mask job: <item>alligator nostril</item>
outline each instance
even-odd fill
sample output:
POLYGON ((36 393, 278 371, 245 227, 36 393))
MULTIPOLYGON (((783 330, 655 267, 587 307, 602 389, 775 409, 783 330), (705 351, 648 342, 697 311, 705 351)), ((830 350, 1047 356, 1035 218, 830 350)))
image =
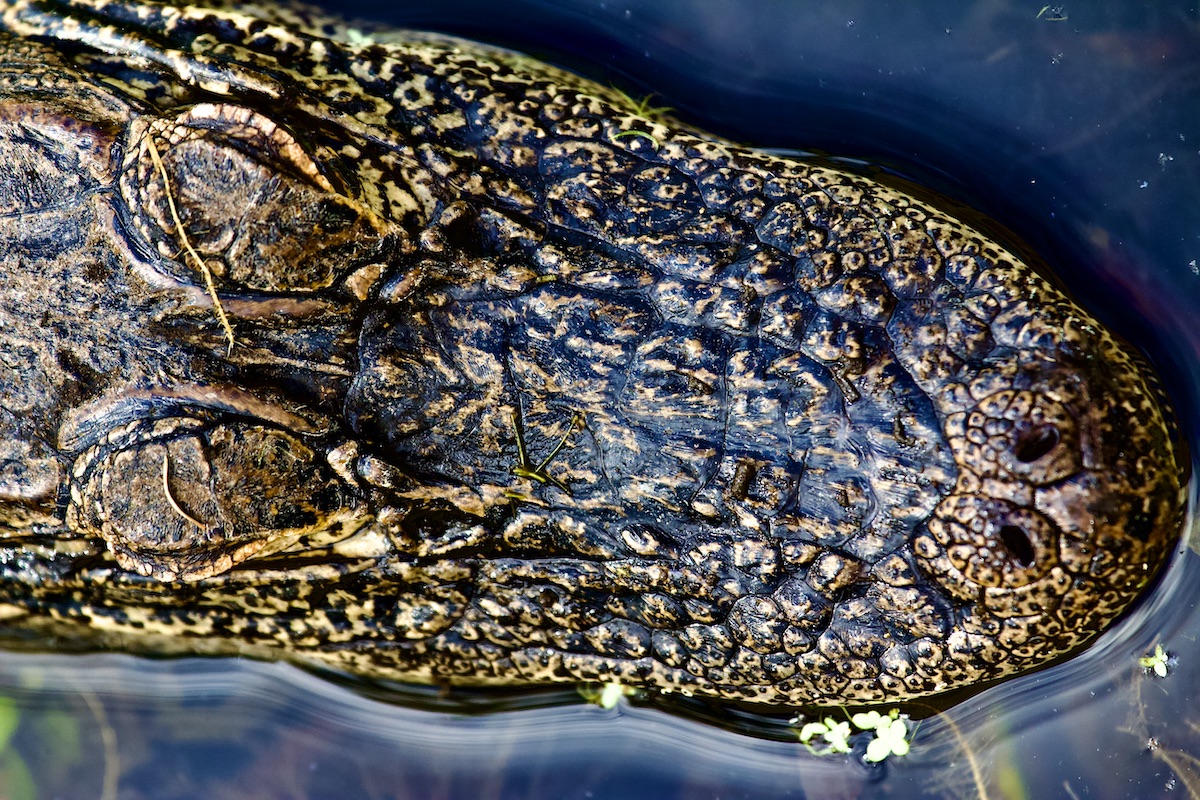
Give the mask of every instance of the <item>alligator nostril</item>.
POLYGON ((1031 463, 1048 454, 1060 442, 1060 435, 1058 429, 1052 425, 1043 425, 1029 431, 1020 438, 1016 445, 1014 454, 1017 460, 1024 463, 1031 463))
POLYGON ((1035 552, 1032 542, 1024 529, 1015 525, 1003 525, 999 532, 1000 541, 1010 553, 1020 567, 1027 568, 1032 565, 1035 559, 1035 552))

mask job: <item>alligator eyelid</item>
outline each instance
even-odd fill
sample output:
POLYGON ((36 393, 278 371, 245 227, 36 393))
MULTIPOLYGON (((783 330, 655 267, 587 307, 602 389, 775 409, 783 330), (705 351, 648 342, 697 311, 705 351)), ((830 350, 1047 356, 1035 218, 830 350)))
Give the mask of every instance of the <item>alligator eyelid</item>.
POLYGON ((60 424, 57 437, 57 448, 65 452, 77 453, 102 439, 108 430, 120 425, 143 419, 159 419, 171 416, 186 416, 195 410, 218 412, 259 419, 282 428, 309 435, 322 435, 330 431, 333 424, 327 419, 302 409, 293 410, 255 396, 242 389, 222 385, 160 387, 150 390, 139 389, 98 396, 90 402, 70 410, 60 424))

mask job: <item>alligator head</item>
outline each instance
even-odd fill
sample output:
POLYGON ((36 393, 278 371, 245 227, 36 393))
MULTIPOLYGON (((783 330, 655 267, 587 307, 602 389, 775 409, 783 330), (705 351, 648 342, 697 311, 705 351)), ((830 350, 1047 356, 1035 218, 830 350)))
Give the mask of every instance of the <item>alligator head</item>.
POLYGON ((69 636, 90 646, 279 656, 385 678, 476 684, 601 680, 764 703, 823 704, 915 698, 1034 668, 1086 642, 1113 620, 1153 577, 1180 529, 1183 458, 1145 365, 1019 255, 923 198, 826 164, 743 149, 645 114, 619 94, 498 49, 414 35, 391 44, 351 44, 236 13, 141 2, 11 3, 0 54, 0 599, 9 631, 69 636))

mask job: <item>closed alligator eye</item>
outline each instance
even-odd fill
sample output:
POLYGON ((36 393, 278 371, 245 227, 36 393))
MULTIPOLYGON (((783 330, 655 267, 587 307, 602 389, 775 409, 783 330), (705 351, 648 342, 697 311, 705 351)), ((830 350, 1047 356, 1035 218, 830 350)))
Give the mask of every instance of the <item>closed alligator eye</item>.
POLYGON ((1024 529, 1012 524, 1002 526, 999 532, 999 539, 1020 567, 1027 568, 1033 564, 1035 559, 1035 549, 1028 535, 1024 529))
POLYGON ((1017 443, 1014 454, 1017 460, 1024 463, 1034 462, 1048 454, 1060 442, 1060 435, 1058 429, 1052 425, 1042 425, 1026 433, 1017 443))

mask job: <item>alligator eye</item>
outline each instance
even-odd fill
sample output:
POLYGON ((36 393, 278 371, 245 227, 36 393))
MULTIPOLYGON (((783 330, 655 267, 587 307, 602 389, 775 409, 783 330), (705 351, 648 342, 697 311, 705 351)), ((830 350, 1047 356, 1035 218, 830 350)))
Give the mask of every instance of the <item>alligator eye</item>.
POLYGON ((270 292, 310 292, 330 286, 342 271, 372 253, 382 225, 369 211, 343 196, 323 174, 321 165, 282 127, 258 113, 233 105, 199 104, 173 119, 157 119, 130 133, 129 167, 120 176, 120 194, 129 210, 130 226, 141 250, 157 256, 153 268, 199 286, 212 279, 218 288, 235 287, 270 292))
POLYGON ((1000 541, 1021 568, 1029 568, 1035 561, 1035 549, 1026 531, 1021 527, 1009 524, 1002 526, 999 532, 1000 541))
POLYGON ((1015 448, 1014 454, 1017 460, 1024 463, 1032 463, 1049 454, 1060 442, 1060 435, 1058 429, 1052 425, 1042 425, 1027 432, 1019 438, 1015 448))

